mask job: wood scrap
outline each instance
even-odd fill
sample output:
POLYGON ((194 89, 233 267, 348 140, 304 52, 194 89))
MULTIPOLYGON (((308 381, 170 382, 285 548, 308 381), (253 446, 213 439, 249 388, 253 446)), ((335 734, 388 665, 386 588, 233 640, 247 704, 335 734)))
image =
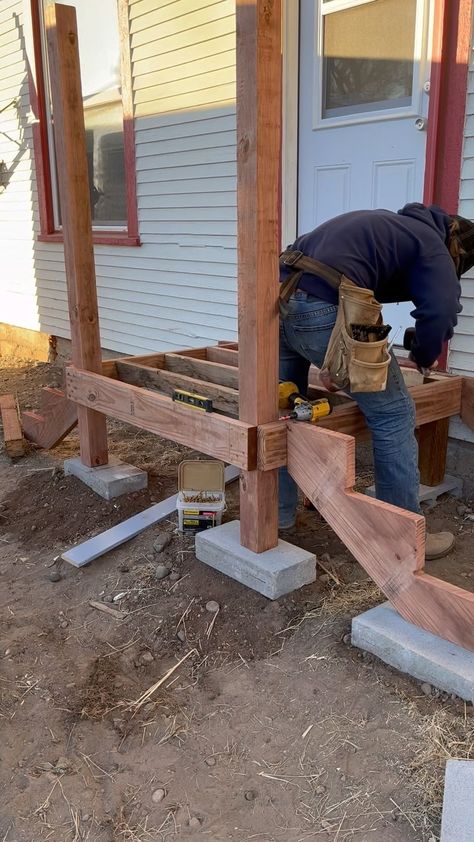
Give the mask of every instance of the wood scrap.
POLYGON ((25 451, 25 446, 16 398, 10 394, 0 396, 0 408, 3 427, 5 450, 7 454, 10 458, 16 458, 22 456, 25 451))
POLYGON ((114 608, 104 603, 92 600, 90 600, 89 603, 90 607, 112 616, 118 620, 125 620, 129 613, 114 608))

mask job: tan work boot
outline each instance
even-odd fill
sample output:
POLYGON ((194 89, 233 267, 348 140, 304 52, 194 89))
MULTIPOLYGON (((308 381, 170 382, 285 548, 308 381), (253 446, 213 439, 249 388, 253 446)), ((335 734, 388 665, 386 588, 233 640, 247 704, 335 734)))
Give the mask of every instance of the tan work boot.
POLYGON ((455 538, 453 534, 449 532, 441 532, 437 533, 426 533, 425 554, 425 560, 432 560, 440 558, 448 554, 453 549, 455 542, 455 538))

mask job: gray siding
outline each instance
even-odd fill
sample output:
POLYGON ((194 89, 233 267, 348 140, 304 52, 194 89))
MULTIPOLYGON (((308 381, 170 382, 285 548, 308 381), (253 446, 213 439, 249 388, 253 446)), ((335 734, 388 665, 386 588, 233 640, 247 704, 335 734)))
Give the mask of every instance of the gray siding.
MULTIPOLYGON (((196 346, 236 337, 236 157, 235 134, 235 4, 233 0, 174 0, 132 0, 130 7, 130 29, 135 110, 138 206, 141 247, 95 246, 102 346, 125 353, 140 353, 196 346)), ((37 324, 24 324, 68 339, 69 333, 63 251, 61 244, 35 242, 33 271, 32 224, 38 232, 38 214, 33 209, 31 174, 31 133, 29 129, 27 151, 17 175, 24 187, 15 193, 18 219, 0 195, 0 210, 9 218, 8 241, 29 239, 29 262, 25 267, 25 296, 37 311, 37 324)), ((8 64, 8 77, 1 81, 16 93, 24 73, 24 60, 18 48, 3 55, 0 47, 0 60, 8 64)), ((0 321, 21 324, 8 313, 0 321)))

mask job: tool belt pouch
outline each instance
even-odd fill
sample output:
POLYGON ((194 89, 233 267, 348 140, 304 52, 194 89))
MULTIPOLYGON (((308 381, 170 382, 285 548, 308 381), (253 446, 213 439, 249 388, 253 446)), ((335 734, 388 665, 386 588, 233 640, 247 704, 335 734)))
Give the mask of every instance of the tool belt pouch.
POLYGON ((372 291, 357 286, 343 276, 339 289, 339 301, 337 317, 331 336, 322 368, 327 369, 333 382, 341 389, 348 389, 352 392, 376 392, 385 390, 386 386, 390 356, 388 352, 388 338, 373 342, 362 342, 352 338, 350 325, 355 323, 371 326, 382 325, 381 306, 374 297, 372 291))

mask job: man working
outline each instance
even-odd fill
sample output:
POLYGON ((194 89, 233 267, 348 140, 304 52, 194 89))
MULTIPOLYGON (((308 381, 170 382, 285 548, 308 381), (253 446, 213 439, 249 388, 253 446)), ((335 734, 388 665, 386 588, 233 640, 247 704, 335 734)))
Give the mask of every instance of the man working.
MULTIPOLYGON (((355 211, 326 222, 310 233, 299 237, 281 259, 280 381, 294 381, 301 393, 306 394, 310 363, 322 370, 328 386, 329 372, 340 388, 339 373, 333 365, 333 351, 344 347, 336 323, 338 303, 345 294, 365 297, 372 324, 379 324, 377 304, 411 301, 416 305, 412 313, 416 321, 415 337, 410 356, 420 369, 430 368, 440 355, 444 342, 450 339, 460 311, 460 278, 474 263, 474 224, 460 217, 450 216, 438 207, 409 204, 397 213, 384 210, 355 211), (304 270, 294 252, 318 261, 322 274, 304 270), (328 364, 328 345, 331 359, 328 364)), ((356 375, 344 388, 358 404, 372 433, 376 495, 378 499, 420 514, 419 478, 414 406, 393 353, 389 362, 385 351, 388 366, 363 364, 366 370, 384 369, 383 384, 361 386, 356 375)), ((291 528, 296 521, 297 487, 285 468, 280 470, 279 515, 280 529, 291 528)), ((426 535, 426 559, 444 556, 454 546, 454 536, 449 532, 426 535)), ((359 316, 356 321, 367 321, 359 316)))

